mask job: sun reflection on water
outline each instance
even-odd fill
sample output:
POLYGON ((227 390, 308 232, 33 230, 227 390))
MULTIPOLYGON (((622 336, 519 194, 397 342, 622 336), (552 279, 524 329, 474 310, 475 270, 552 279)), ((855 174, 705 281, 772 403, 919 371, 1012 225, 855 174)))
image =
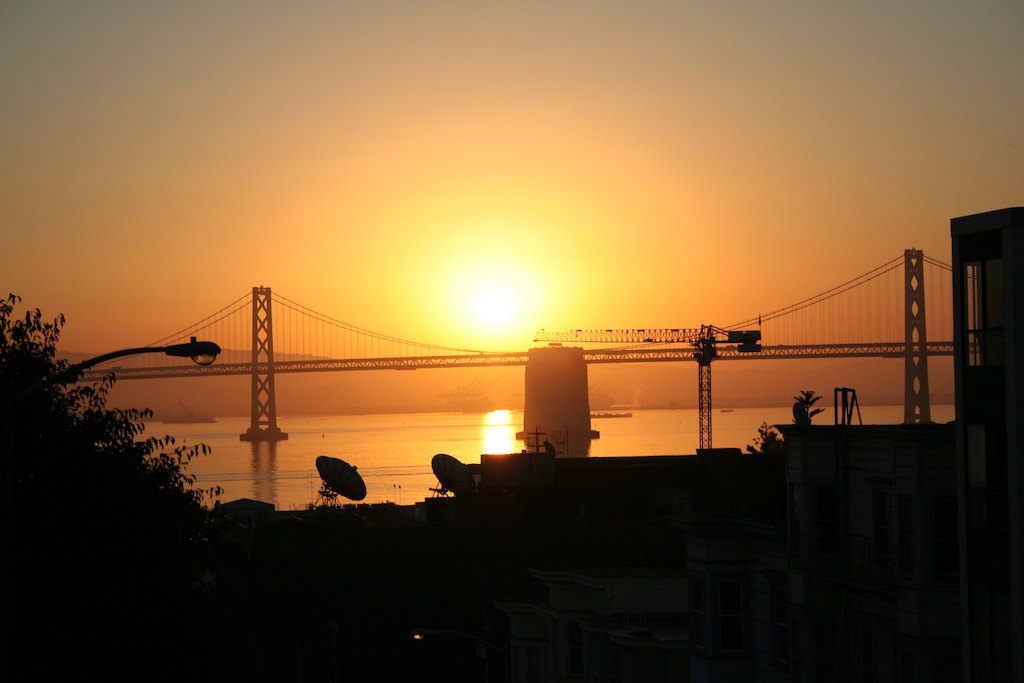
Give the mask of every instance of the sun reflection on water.
POLYGON ((501 454, 517 452, 519 450, 515 437, 515 428, 512 422, 512 412, 508 410, 496 410, 484 414, 480 429, 481 440, 483 444, 483 453, 490 454, 501 454))

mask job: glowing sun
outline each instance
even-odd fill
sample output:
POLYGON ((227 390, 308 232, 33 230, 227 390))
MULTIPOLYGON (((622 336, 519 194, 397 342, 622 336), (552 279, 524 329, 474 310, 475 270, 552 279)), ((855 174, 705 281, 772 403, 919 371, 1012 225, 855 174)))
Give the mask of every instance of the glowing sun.
POLYGON ((516 317, 519 306, 515 293, 505 285, 497 284, 488 284, 477 291, 475 297, 475 310, 477 318, 483 323, 495 327, 504 326, 516 317))
POLYGON ((522 335, 530 317, 530 309, 536 305, 538 284, 535 278, 520 265, 512 262, 489 259, 468 264, 452 275, 449 285, 448 303, 450 312, 471 338, 476 338, 480 344, 508 340, 510 336, 522 335))

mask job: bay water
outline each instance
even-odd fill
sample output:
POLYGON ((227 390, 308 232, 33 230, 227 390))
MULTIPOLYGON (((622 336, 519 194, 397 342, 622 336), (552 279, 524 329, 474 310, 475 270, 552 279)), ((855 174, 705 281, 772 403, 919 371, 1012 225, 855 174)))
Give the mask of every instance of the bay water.
MULTIPOLYGON (((147 436, 173 435, 178 446, 205 444, 211 452, 195 457, 186 470, 196 478, 194 487, 201 490, 221 487, 220 495, 205 499, 207 505, 246 498, 272 503, 280 510, 301 510, 316 502, 322 483, 314 463, 320 454, 338 458, 356 467, 366 484, 367 495, 363 503, 392 502, 407 506, 436 494, 430 490, 438 485, 430 463, 436 453, 447 453, 466 463, 479 463, 481 454, 521 452, 527 445, 514 437, 524 427, 522 410, 499 410, 486 413, 430 413, 332 416, 279 416, 277 425, 290 436, 286 441, 254 443, 240 441, 238 436, 249 428, 249 418, 219 418, 213 423, 176 424, 148 423, 147 436)), ((694 455, 699 442, 697 409, 649 410, 633 410, 630 417, 594 418, 591 425, 601 436, 591 441, 588 457, 668 455, 694 455)), ((713 446, 744 449, 755 441, 761 424, 791 424, 791 407, 763 407, 716 411, 712 414, 713 446)), ((899 424, 903 417, 903 406, 860 406, 863 424, 899 424)), ((932 406, 932 421, 945 422, 954 419, 954 406, 932 406)), ((815 424, 834 424, 831 406, 813 419, 815 424)))

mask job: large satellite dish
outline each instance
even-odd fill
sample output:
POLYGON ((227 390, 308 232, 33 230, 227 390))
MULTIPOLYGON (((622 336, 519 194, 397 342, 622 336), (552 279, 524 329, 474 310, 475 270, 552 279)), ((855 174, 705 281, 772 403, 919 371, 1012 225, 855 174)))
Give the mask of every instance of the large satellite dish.
POLYGON ((440 495, 445 496, 463 486, 469 484, 472 478, 468 467, 463 463, 451 455, 440 453, 433 456, 431 465, 439 483, 439 488, 431 489, 440 495))
MULTIPOLYGON (((340 495, 355 501, 362 500, 366 495, 366 488, 365 483, 355 467, 338 458, 321 455, 316 460, 316 466, 324 485, 324 492, 335 495, 340 495)), ((330 497, 324 494, 325 498, 330 497)))

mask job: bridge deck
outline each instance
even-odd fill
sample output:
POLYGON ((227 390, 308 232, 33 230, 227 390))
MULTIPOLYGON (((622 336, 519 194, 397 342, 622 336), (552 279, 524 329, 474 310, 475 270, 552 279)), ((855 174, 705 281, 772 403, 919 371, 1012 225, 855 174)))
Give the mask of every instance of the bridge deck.
MULTIPOLYGON (((337 359, 278 361, 273 364, 273 373, 289 373, 376 370, 409 370, 454 367, 526 366, 528 351, 518 352, 490 353, 412 357, 337 359)), ((740 353, 732 346, 722 346, 716 360, 789 359, 869 357, 903 359, 909 353, 906 345, 897 343, 851 344, 786 346, 764 346, 758 353, 740 353)), ((189 365, 142 368, 93 368, 82 374, 79 381, 86 382, 98 381, 113 374, 120 380, 183 377, 250 375, 255 371, 252 363, 215 364, 208 366, 189 365)), ((643 362, 695 362, 694 351, 691 347, 661 347, 653 348, 590 349, 584 351, 585 362, 593 364, 643 362)), ((928 356, 952 356, 953 342, 930 342, 924 345, 928 356)), ((256 370, 264 372, 269 371, 265 364, 258 364, 256 370)))

